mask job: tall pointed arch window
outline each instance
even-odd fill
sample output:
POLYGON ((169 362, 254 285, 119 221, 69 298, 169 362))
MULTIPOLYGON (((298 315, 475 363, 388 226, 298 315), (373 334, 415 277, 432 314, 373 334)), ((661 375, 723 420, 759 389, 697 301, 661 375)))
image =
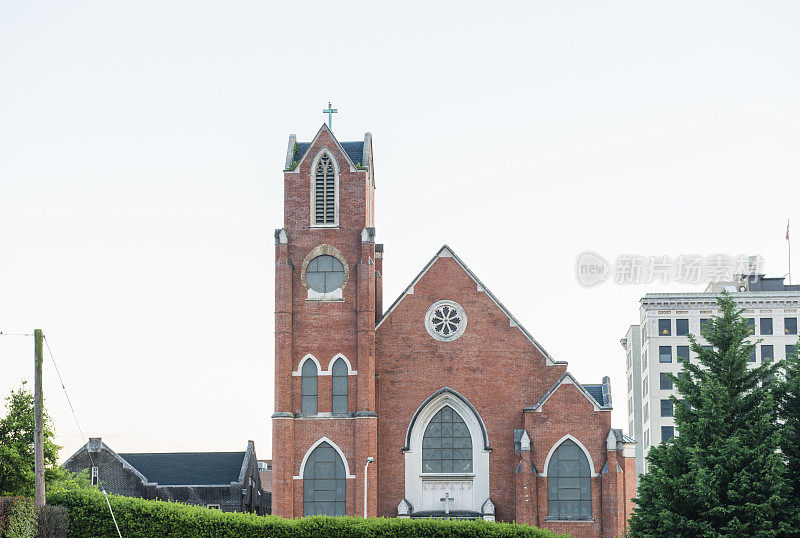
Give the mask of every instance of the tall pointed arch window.
POLYGON ((422 443, 422 473, 471 473, 473 469, 472 440, 468 427, 461 416, 447 404, 435 415, 425 430, 422 443))
POLYGON ((346 414, 348 411, 348 369, 344 359, 338 358, 334 363, 332 369, 332 412, 335 414, 346 414))
POLYGON ((579 520, 591 518, 591 473, 588 460, 582 449, 573 441, 569 439, 565 439, 553 454, 548 465, 547 474, 548 504, 548 517, 555 519, 579 520))
POLYGON ((316 364, 313 360, 306 360, 303 365, 301 372, 301 412, 304 414, 317 414, 318 378, 318 372, 316 364))
POLYGON ((303 516, 319 515, 338 516, 345 516, 346 494, 346 474, 344 464, 340 455, 329 443, 323 441, 311 453, 306 463, 303 473, 303 516))
POLYGON ((313 220, 314 224, 323 226, 336 224, 336 173, 334 163, 331 157, 325 152, 317 162, 316 168, 314 173, 313 220))

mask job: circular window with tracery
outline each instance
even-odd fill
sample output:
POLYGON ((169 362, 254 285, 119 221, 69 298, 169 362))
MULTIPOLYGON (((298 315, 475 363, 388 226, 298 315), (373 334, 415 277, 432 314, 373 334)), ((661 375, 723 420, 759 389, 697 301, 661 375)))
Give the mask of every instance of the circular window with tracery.
POLYGON ((426 329, 432 337, 440 341, 452 341, 462 335, 466 327, 467 321, 467 317, 463 308, 457 302, 446 300, 442 300, 431 305, 426 314, 426 329))

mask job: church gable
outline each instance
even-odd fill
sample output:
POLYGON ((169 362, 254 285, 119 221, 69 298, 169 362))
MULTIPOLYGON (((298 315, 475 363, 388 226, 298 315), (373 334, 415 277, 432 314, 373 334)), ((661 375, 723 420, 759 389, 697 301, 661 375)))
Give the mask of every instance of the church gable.
MULTIPOLYGON (((472 314, 484 317, 501 331, 505 332, 510 329, 528 341, 537 352, 543 356, 548 366, 567 364, 565 362, 557 361, 546 351, 453 251, 449 246, 444 245, 388 309, 377 324, 376 331, 398 310, 402 311, 406 298, 415 294, 415 288, 421 287, 434 290, 443 297, 456 302, 454 306, 458 309, 459 290, 474 298, 476 292, 487 299, 488 308, 480 308, 472 314)), ((433 337, 438 339, 436 332, 437 326, 431 328, 429 323, 428 331, 433 337)), ((444 332, 448 332, 455 325, 444 323, 444 332)), ((465 324, 469 322, 469 312, 463 311, 465 324)), ((438 313, 447 316, 446 305, 444 305, 445 310, 438 313)), ((448 333, 440 335, 447 341, 448 333)), ((426 315, 437 314, 429 311, 426 315)), ((436 321, 444 320, 440 316, 436 321)))
POLYGON ((552 402, 547 406, 559 406, 566 399, 576 404, 588 407, 595 411, 611 409, 610 394, 610 387, 607 387, 607 377, 602 385, 581 385, 569 372, 565 372, 562 376, 535 405, 525 410, 542 412, 547 403, 552 402))

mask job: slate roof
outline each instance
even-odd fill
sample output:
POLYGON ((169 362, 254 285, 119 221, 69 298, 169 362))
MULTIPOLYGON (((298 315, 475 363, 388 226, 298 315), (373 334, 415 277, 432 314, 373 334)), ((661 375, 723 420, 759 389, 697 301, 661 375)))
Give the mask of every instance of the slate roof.
MULTIPOLYGON (((364 146, 364 141, 358 142, 339 142, 353 163, 361 167, 365 167, 363 152, 364 146)), ((292 159, 292 163, 298 163, 311 145, 311 143, 301 142, 297 142, 292 159)))
POLYGON ((601 407, 605 405, 603 393, 603 389, 602 384, 585 384, 581 386, 593 397, 593 398, 601 407))
POLYGON ((160 485, 228 485, 232 482, 238 482, 246 452, 195 452, 173 453, 122 453, 118 455, 146 477, 149 482, 154 482, 160 485))

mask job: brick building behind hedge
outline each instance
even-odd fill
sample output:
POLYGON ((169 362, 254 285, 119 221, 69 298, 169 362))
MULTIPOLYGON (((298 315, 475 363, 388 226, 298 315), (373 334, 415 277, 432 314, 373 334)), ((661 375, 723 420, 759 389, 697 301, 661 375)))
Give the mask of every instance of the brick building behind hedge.
MULTIPOLYGON (((452 516, 521 522, 581 536, 615 536, 624 532, 634 493, 634 441, 611 427, 610 381, 584 386, 567 372, 567 365, 548 353, 447 245, 441 248, 390 307, 384 309, 382 293, 383 245, 375 243, 374 212, 375 183, 371 136, 367 134, 362 142, 339 142, 325 124, 309 144, 290 137, 284 174, 284 227, 275 231, 275 413, 273 417, 273 513, 292 518, 314 513, 358 515, 365 513, 364 473, 366 464, 366 513, 370 516, 429 517, 452 516)), ((532 288, 519 290, 534 297, 532 288)))
POLYGON ((253 442, 249 441, 246 451, 239 452, 128 453, 116 453, 99 438, 91 438, 88 442, 67 460, 61 467, 77 473, 87 469, 94 483, 109 493, 127 496, 182 503, 219 509, 225 511, 251 512, 262 515, 270 513, 270 493, 263 491, 253 442))

